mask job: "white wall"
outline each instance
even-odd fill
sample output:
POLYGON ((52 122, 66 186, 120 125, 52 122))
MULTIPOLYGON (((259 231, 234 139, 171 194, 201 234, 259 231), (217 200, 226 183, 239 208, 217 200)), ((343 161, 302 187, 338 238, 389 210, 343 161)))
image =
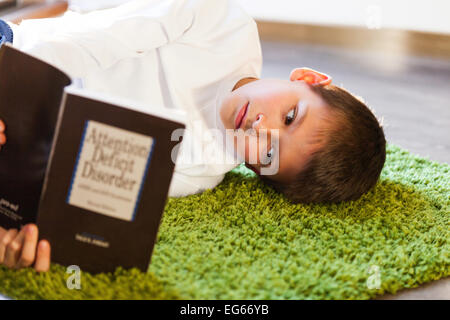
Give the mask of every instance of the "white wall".
POLYGON ((256 19, 275 21, 325 25, 340 25, 376 28, 391 28, 431 32, 446 33, 450 34, 450 0, 236 0, 256 19))

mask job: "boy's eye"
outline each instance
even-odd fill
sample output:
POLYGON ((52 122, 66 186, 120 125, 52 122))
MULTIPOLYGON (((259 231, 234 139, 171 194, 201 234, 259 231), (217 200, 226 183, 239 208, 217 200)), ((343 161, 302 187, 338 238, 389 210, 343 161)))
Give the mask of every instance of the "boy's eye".
POLYGON ((290 125, 294 120, 296 116, 297 112, 297 107, 293 107, 288 113, 285 118, 285 123, 286 125, 290 125))

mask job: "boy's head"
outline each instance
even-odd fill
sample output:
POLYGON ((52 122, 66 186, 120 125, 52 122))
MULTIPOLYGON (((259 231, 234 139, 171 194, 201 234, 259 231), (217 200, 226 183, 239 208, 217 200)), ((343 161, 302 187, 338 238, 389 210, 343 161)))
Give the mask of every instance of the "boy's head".
POLYGON ((268 79, 254 80, 236 88, 225 100, 219 112, 223 123, 227 129, 242 129, 255 134, 246 135, 244 147, 237 151, 242 154, 248 167, 260 175, 262 179, 284 194, 293 202, 336 202, 356 199, 369 190, 376 184, 384 164, 386 143, 383 130, 376 118, 364 103, 343 89, 331 84, 331 78, 326 75, 307 68, 299 68, 292 71, 289 80, 268 79), (263 175, 264 169, 277 161, 277 173, 270 175, 263 175), (256 157, 252 158, 250 153, 258 149, 256 157), (261 139, 263 131, 267 132, 267 138, 261 139), (276 138, 271 132, 277 131, 276 138))

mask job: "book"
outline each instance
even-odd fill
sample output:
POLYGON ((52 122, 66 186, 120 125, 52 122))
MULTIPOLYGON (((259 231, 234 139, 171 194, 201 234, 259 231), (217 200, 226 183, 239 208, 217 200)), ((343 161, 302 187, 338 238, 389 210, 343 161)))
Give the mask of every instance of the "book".
MULTIPOLYGON (((113 272, 117 267, 130 268, 135 267, 143 271, 148 269, 162 216, 175 164, 178 141, 172 141, 171 136, 174 130, 184 129, 183 114, 170 109, 152 108, 127 100, 77 88, 73 85, 54 89, 60 91, 61 101, 56 108, 58 115, 54 122, 54 136, 46 142, 51 146, 36 212, 34 217, 39 229, 39 238, 48 240, 52 247, 52 261, 66 266, 75 265, 87 272, 113 272)), ((0 116, 7 124, 7 141, 5 148, 12 143, 9 139, 11 123, 4 117, 0 106, 0 116)), ((14 54, 25 54, 8 46, 7 51, 14 50, 14 54)), ((7 179, 14 180, 14 173, 10 171, 7 179)), ((0 48, 0 71, 2 65, 0 48)), ((4 176, 0 176, 0 182, 4 181, 4 176)))

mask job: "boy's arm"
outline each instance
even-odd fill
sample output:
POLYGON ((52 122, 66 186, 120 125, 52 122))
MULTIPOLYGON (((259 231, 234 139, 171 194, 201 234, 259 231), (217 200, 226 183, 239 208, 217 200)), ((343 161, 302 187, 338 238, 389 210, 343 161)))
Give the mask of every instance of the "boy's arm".
POLYGON ((130 2, 115 8, 83 14, 68 12, 63 17, 47 19, 25 20, 19 25, 9 23, 14 33, 14 46, 41 59, 52 64, 66 72, 73 78, 81 78, 97 68, 106 69, 122 59, 144 56, 149 50, 160 47, 181 37, 189 28, 193 22, 194 13, 200 6, 204 6, 205 0, 139 0, 130 2))
MULTIPOLYGON (((254 21, 248 23, 251 19, 231 0, 135 0, 114 8, 83 14, 68 12, 61 18, 26 20, 19 25, 10 24, 14 32, 14 41, 13 45, 52 64, 66 72, 73 78, 82 78, 97 68, 106 69, 122 59, 144 56, 148 51, 176 41, 197 44, 206 50, 217 51, 218 56, 223 55, 222 60, 228 69, 247 63, 249 52, 258 51, 259 41, 255 47, 254 38, 258 37, 254 21)), ((259 51, 256 55, 260 60, 259 51)))

